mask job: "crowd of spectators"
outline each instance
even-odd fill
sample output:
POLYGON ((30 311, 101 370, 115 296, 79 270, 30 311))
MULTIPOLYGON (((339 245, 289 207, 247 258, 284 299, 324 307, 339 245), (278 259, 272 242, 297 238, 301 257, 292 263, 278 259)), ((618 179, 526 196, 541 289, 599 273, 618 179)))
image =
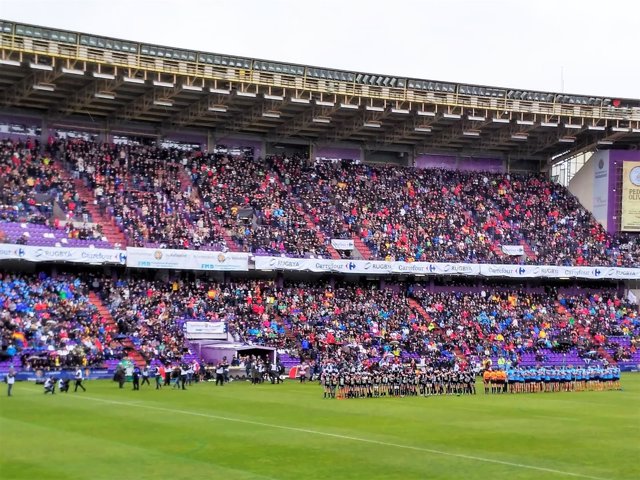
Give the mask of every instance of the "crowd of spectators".
POLYGON ((80 276, 63 274, 53 277, 43 273, 36 275, 24 275, 0 273, 0 356, 4 360, 19 358, 24 368, 46 368, 101 365, 104 360, 118 357, 122 351, 112 343, 116 334, 114 326, 109 324, 88 300, 89 286, 80 276))
MULTIPOLYGON (((86 199, 81 199, 72 182, 65 179, 56 163, 57 142, 51 141, 44 148, 35 140, 28 139, 24 142, 8 140, 0 141, 0 223, 7 222, 23 224, 35 224, 48 226, 51 232, 49 236, 55 239, 54 232, 64 233, 66 238, 83 240, 102 239, 100 227, 91 223, 91 218, 86 206, 86 199)), ((13 241, 23 244, 29 244, 30 234, 26 227, 23 234, 13 241)), ((6 241, 8 235, 3 234, 6 241)))
POLYGON ((19 222, 46 223, 53 214, 53 199, 59 196, 70 194, 56 172, 50 166, 52 161, 50 155, 40 155, 38 143, 30 140, 23 142, 5 140, 0 143, 0 203, 2 209, 0 213, 2 221, 19 222))
POLYGON ((460 288, 433 294, 419 284, 411 286, 391 285, 383 289, 371 283, 283 283, 271 280, 246 280, 221 284, 213 281, 150 280, 133 278, 112 283, 107 299, 121 332, 132 336, 148 358, 177 359, 187 348, 182 331, 183 321, 225 321, 232 340, 274 347, 283 353, 313 360, 328 354, 364 361, 422 358, 440 364, 462 359, 506 358, 516 362, 523 354, 540 355, 543 362, 545 353, 574 351, 576 355, 598 357, 600 346, 614 353, 620 346, 607 340, 611 337, 623 337, 631 340, 624 355, 632 354, 640 337, 640 320, 636 307, 606 289, 603 293, 564 294, 551 289, 528 292, 512 286, 497 289, 487 285, 486 290, 460 293, 460 288))
POLYGON ((466 358, 483 358, 490 357, 516 360, 526 353, 535 354, 537 360, 544 362, 546 351, 566 352, 572 350, 582 357, 597 357, 599 347, 616 348, 616 344, 606 341, 610 337, 621 337, 637 338, 640 333, 640 319, 637 307, 616 295, 614 291, 603 290, 599 293, 565 294, 551 288, 533 293, 511 287, 495 290, 489 289, 467 293, 454 292, 440 293, 431 293, 419 288, 411 288, 411 295, 423 305, 431 328, 437 331, 442 342, 453 346, 454 350, 466 358))
MULTIPOLYGON (((640 237, 609 235, 567 189, 545 178, 544 174, 502 174, 420 169, 395 166, 372 166, 349 161, 315 161, 299 156, 270 156, 263 160, 248 153, 236 155, 164 148, 153 145, 111 144, 72 139, 51 142, 42 150, 37 143, 4 142, 1 147, 0 219, 47 223, 59 229, 68 222, 52 219, 52 204, 41 200, 51 197, 67 216, 90 224, 82 201, 70 182, 64 181, 53 164, 61 162, 90 187, 98 205, 114 216, 131 245, 173 248, 229 248, 225 239, 231 238, 239 250, 258 254, 329 257, 327 246, 331 238, 360 238, 369 249, 372 259, 408 261, 431 261, 573 265, 638 266, 640 261, 640 237), (509 255, 501 246, 523 246, 525 255, 509 255)), ((99 230, 75 229, 68 238, 100 238, 99 230)))
POLYGON ((184 336, 184 321, 225 322, 230 339, 238 342, 275 347, 279 353, 313 362, 331 360, 362 365, 420 361, 438 365, 477 362, 489 359, 517 364, 526 355, 543 364, 551 353, 571 353, 574 357, 623 360, 630 358, 640 345, 640 318, 637 307, 605 288, 596 294, 589 290, 566 293, 550 288, 523 289, 512 285, 499 287, 493 284, 434 292, 423 284, 389 284, 381 288, 376 282, 350 283, 319 281, 311 283, 256 279, 221 283, 206 279, 152 279, 136 276, 118 279, 101 275, 90 278, 64 274, 52 277, 41 273, 37 275, 2 274, 0 281, 2 358, 22 358, 23 364, 57 366, 81 364, 94 365, 123 354, 122 343, 114 340, 128 339, 147 360, 155 359, 167 364, 179 362, 191 347, 184 336), (88 297, 90 289, 98 293, 114 319, 103 318, 88 297))
POLYGON ((82 178, 92 191, 99 206, 113 215, 127 237, 129 246, 147 246, 168 248, 197 249, 206 245, 217 245, 224 249, 224 239, 216 227, 216 222, 210 210, 204 208, 196 191, 181 177, 189 156, 197 157, 199 152, 186 153, 176 149, 165 149, 152 145, 106 144, 74 139, 61 145, 61 155, 77 177, 82 178))
POLYGON ((289 170, 290 158, 270 157, 266 159, 255 159, 250 156, 231 156, 217 154, 195 158, 191 166, 191 176, 202 197, 205 209, 212 209, 223 225, 231 231, 231 236, 243 251, 261 254, 328 257, 327 249, 323 242, 318 239, 317 231, 308 225, 305 215, 288 186, 289 178, 285 176, 283 182, 277 172, 283 170, 289 170))
POLYGON ((371 166, 349 161, 316 161, 302 166, 295 162, 295 174, 291 176, 291 189, 324 232, 332 238, 361 238, 376 259, 411 261, 447 261, 493 263, 529 263, 559 265, 637 266, 640 261, 639 237, 611 237, 603 228, 566 188, 548 180, 541 174, 499 174, 406 168, 397 166, 371 166), (501 249, 501 245, 529 247, 530 253, 517 256, 506 255, 501 249))

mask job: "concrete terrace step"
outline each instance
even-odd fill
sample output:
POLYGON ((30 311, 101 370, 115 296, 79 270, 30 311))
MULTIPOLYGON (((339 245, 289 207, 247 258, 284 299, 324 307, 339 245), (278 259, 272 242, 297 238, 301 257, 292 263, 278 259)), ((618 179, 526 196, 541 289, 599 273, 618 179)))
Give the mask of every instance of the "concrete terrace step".
POLYGON ((84 184, 82 180, 73 177, 68 171, 56 164, 54 164, 63 179, 73 184, 81 199, 86 203, 86 207, 92 218, 94 223, 100 224, 103 229, 103 233, 109 242, 113 244, 119 244, 121 248, 125 248, 127 244, 125 235, 115 224, 114 219, 102 213, 94 203, 96 199, 93 192, 84 184))
POLYGON ((359 251, 361 255, 365 260, 369 260, 372 259, 373 255, 369 247, 356 235, 355 235, 351 238, 353 239, 355 248, 359 251))
POLYGON ((536 260, 537 256, 529 244, 524 240, 523 239, 520 243, 523 247, 526 257, 530 259, 531 260, 536 260))

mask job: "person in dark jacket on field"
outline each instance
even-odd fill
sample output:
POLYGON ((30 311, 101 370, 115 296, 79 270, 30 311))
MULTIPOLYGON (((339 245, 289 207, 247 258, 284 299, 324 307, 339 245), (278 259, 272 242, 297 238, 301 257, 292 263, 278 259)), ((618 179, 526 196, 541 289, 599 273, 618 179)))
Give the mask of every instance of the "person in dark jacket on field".
POLYGON ((140 382, 140 368, 136 365, 133 370, 133 374, 132 378, 133 382, 133 390, 139 390, 140 385, 139 380, 140 382))

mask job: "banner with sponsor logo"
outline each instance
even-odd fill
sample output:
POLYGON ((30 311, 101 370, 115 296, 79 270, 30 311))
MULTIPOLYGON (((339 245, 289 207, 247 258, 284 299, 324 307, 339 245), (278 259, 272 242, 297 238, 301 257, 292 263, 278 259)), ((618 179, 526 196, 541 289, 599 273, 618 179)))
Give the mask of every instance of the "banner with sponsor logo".
POLYGON ((331 239, 331 244, 334 249, 339 250, 352 250, 355 248, 354 244, 354 240, 350 239, 331 239))
POLYGON ((0 244, 0 260, 23 260, 33 262, 68 262, 90 264, 117 264, 124 265, 127 259, 126 252, 122 250, 110 249, 87 248, 53 247, 45 247, 11 244, 0 244))
POLYGON ((623 170, 621 227, 621 231, 640 232, 640 161, 625 161, 623 164, 623 170))
POLYGON ((166 269, 224 271, 248 271, 248 254, 237 252, 219 252, 171 249, 159 249, 136 247, 127 247, 127 267, 166 269))
POLYGON ((425 262, 398 262, 354 260, 309 259, 301 258, 269 257, 256 256, 255 261, 256 270, 279 270, 325 272, 361 274, 412 274, 425 275, 429 274, 452 275, 477 275, 481 272, 478 264, 435 263, 425 262))
POLYGON ((502 245, 501 248, 503 253, 507 255, 514 256, 519 256, 524 255, 524 247, 521 245, 502 245))
POLYGON ((354 274, 393 274, 416 275, 453 275, 522 278, 553 278, 614 279, 623 280, 640 279, 640 268, 597 267, 547 266, 487 264, 450 263, 436 262, 397 262, 377 261, 316 259, 273 257, 255 257, 255 270, 274 270, 303 271, 354 274))
MULTIPOLYGON (((640 268, 569 266, 506 265, 433 262, 395 262, 341 259, 340 260, 255 256, 255 269, 264 271, 273 270, 302 271, 370 275, 449 275, 522 278, 567 278, 590 279, 640 280, 640 268)), ((140 248, 129 248, 125 250, 58 247, 44 247, 10 244, 0 244, 0 260, 21 260, 33 262, 67 262, 98 265, 103 264, 125 265, 129 267, 144 268, 220 271, 249 271, 249 255, 241 252, 220 252, 140 248)))
POLYGON ((187 338, 194 339, 214 339, 227 340, 227 326, 226 322, 212 322, 190 321, 184 322, 184 331, 187 338))

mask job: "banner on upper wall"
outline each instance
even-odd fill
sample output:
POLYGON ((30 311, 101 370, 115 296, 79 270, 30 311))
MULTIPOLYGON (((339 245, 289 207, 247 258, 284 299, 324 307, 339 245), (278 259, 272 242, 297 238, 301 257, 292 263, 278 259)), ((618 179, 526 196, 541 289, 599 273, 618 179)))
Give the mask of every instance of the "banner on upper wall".
POLYGON ((521 245, 502 245, 501 248, 503 253, 507 255, 514 256, 520 256, 524 255, 524 247, 521 245))
POLYGON ((227 326, 226 322, 212 322, 190 321, 184 322, 184 332, 187 338, 194 339, 210 339, 227 340, 227 326))
POLYGON ((23 260, 33 262, 67 262, 100 265, 101 264, 114 264, 125 265, 127 258, 126 252, 122 250, 111 249, 89 248, 53 247, 45 247, 11 244, 0 244, 0 260, 23 260))
POLYGON ((237 252, 216 252, 200 250, 157 249, 140 247, 127 247, 127 267, 184 270, 225 271, 248 271, 248 254, 237 252))
POLYGON ((522 278, 554 278, 558 279, 569 278, 593 279, 640 280, 640 268, 598 267, 545 266, 489 264, 448 263, 438 262, 399 262, 351 260, 313 259, 277 257, 255 257, 255 266, 256 270, 308 271, 322 273, 366 274, 439 275, 453 275, 522 278))
POLYGON ((355 248, 354 241, 355 240, 349 239, 331 239, 331 245, 334 249, 339 250, 352 250, 355 248))
POLYGON ((621 230, 629 232, 640 232, 640 161, 625 161, 623 164, 622 203, 621 208, 621 230))

